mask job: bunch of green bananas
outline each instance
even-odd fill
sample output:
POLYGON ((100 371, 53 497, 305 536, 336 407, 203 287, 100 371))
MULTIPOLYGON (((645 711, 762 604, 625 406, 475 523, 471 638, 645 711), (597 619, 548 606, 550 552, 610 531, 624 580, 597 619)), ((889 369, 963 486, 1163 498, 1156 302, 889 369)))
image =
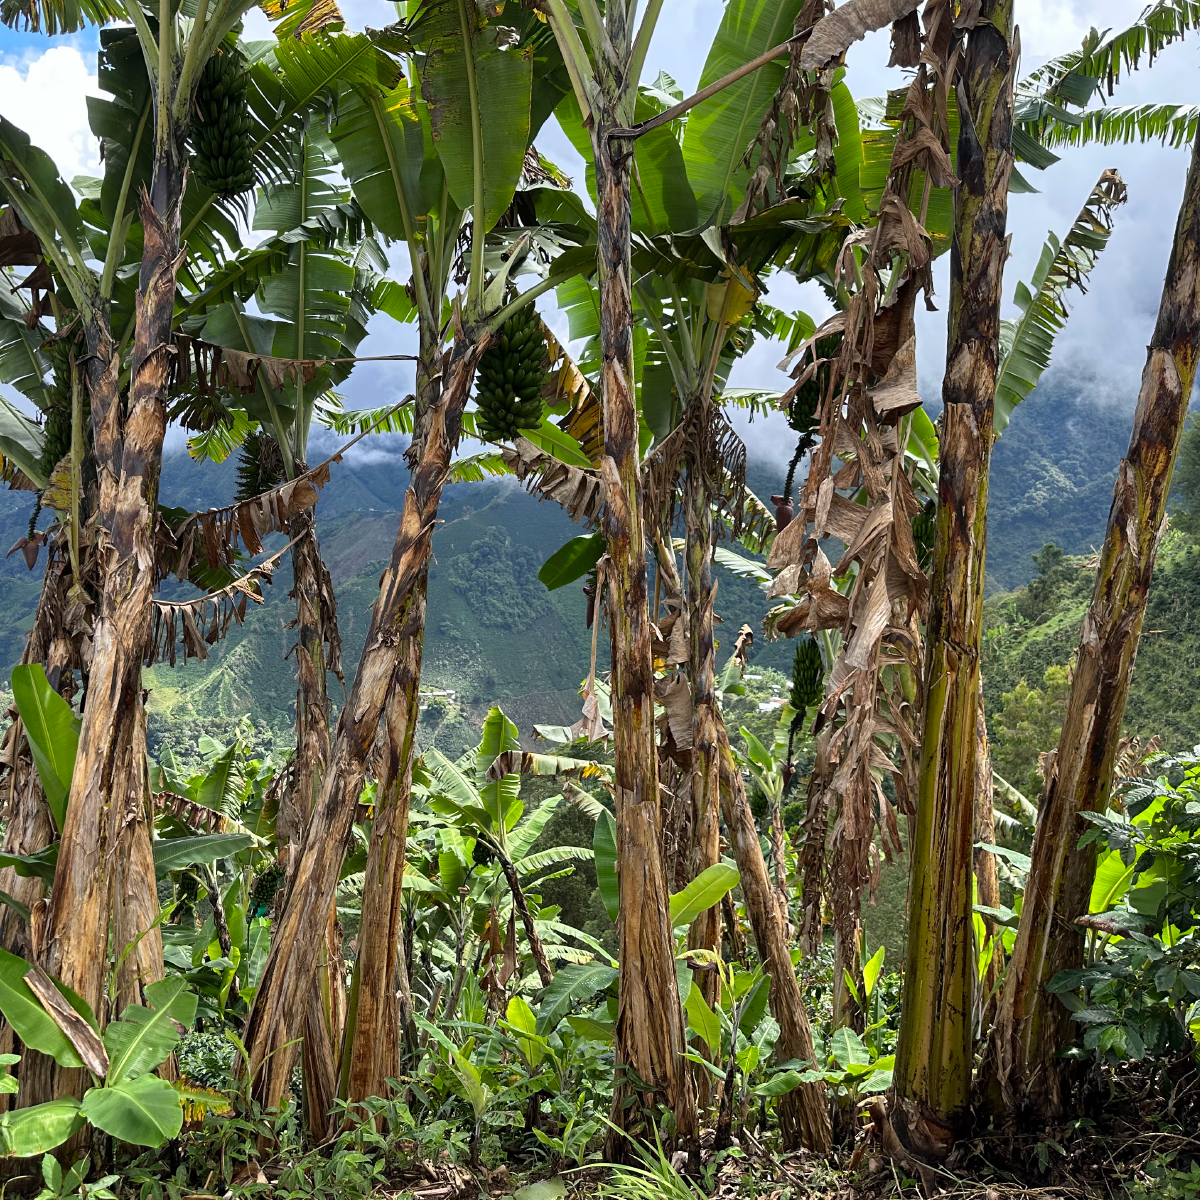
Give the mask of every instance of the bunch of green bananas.
POLYGON ((284 871, 278 862, 273 862, 256 877, 251 893, 249 914, 251 919, 269 914, 275 896, 284 881, 284 871))
POLYGON ((202 182, 219 197, 232 198, 249 190, 254 182, 251 135, 252 121, 246 97, 248 78, 242 58, 237 51, 215 53, 207 62, 196 89, 195 102, 197 117, 192 137, 195 154, 195 172, 202 182))
POLYGON ((798 388, 788 407, 787 417, 789 425, 801 435, 812 434, 820 404, 829 386, 832 368, 831 363, 841 351, 842 334, 834 334, 818 341, 813 348, 813 358, 820 363, 813 375, 798 388))
POLYGON ((480 359, 477 374, 478 427, 481 437, 490 441, 511 440, 520 429, 535 428, 540 424, 542 415, 541 390, 546 377, 547 347, 539 315, 533 305, 525 305, 502 328, 498 337, 480 359))
POLYGON ((61 460, 71 452, 72 389, 70 355, 75 343, 71 337, 52 340, 44 348, 52 363, 55 387, 47 390, 44 428, 45 432, 41 465, 47 476, 61 460))
POLYGON ((815 639, 808 633, 798 639, 794 658, 791 689, 789 700, 792 707, 799 713, 822 700, 824 671, 820 649, 815 639))

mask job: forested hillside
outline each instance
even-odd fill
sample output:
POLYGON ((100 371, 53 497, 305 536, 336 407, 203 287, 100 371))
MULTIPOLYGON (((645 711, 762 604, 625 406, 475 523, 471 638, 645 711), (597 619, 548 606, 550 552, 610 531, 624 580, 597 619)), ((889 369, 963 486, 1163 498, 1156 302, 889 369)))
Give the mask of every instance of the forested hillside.
MULTIPOLYGON (((477 721, 492 703, 501 703, 524 730, 536 723, 569 724, 578 717, 578 687, 587 670, 591 634, 584 628, 585 602, 578 584, 549 593, 536 577, 545 558, 579 530, 558 507, 538 501, 509 479, 448 487, 435 543, 424 680, 427 688, 455 692, 426 721, 422 736, 455 753, 468 744, 477 721)), ((1072 392, 1068 381, 1055 373, 1017 411, 994 452, 988 554, 988 591, 999 594, 1036 575, 1034 555, 1049 541, 1070 554, 1085 553, 1102 540, 1117 464, 1128 438, 1130 413, 1072 392)), ((288 746, 293 735, 294 667, 281 656, 293 645, 290 563, 285 557, 261 607, 251 606, 246 622, 213 648, 207 662, 151 669, 150 745, 193 741, 200 732, 226 738, 243 718, 252 718, 261 745, 288 746)), ((336 466, 317 506, 319 538, 335 584, 346 671, 357 662, 380 572, 386 564, 407 480, 400 455, 405 440, 394 435, 368 457, 352 456, 336 466)), ((789 672, 792 648, 786 641, 764 642, 760 627, 767 605, 761 590, 750 580, 720 570, 717 609, 723 662, 743 622, 756 631, 755 665, 789 672)), ((1037 686, 1045 670, 1071 652, 1085 597, 1080 591, 1075 608, 1058 614, 1052 650, 1047 627, 988 671, 989 711, 1021 676, 1037 686)), ((181 447, 165 461, 163 504, 197 511, 230 502, 236 482, 236 458, 219 465, 193 462, 181 447)), ((17 661, 39 592, 38 575, 15 553, 0 566, 0 653, 8 665, 17 661)), ((0 539, 11 545, 24 531, 33 502, 28 494, 0 492, 0 539)), ((779 469, 752 461, 747 482, 763 498, 782 484, 779 469)), ((1171 655, 1170 622, 1162 653, 1182 673, 1181 661, 1171 655)), ((340 685, 331 679, 335 703, 342 697, 340 685)), ((599 654, 607 662, 606 638, 600 639, 599 654)), ((1176 728, 1189 728, 1185 713, 1176 728)), ((1141 659, 1153 653, 1147 640, 1141 659)))

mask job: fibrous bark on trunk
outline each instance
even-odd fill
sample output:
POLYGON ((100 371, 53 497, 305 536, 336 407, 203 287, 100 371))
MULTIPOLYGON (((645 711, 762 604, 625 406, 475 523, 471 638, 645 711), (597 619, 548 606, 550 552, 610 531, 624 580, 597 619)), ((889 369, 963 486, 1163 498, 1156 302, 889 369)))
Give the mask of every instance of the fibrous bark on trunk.
MULTIPOLYGON (((419 692, 422 667, 424 620, 399 646, 385 720, 386 735, 379 742, 377 770, 378 797, 368 852, 362 900, 362 918, 356 962, 357 978, 348 1019, 342 1067, 344 1096, 354 1102, 388 1094, 387 1079, 400 1076, 402 1054, 416 1050, 414 1012, 402 937, 402 888, 417 728, 419 721, 419 692)), ((424 413, 434 411, 440 402, 439 333, 421 322, 421 351, 416 370, 417 408, 424 413)), ((415 606, 424 614, 428 585, 428 559, 413 583, 415 606)))
MULTIPOLYGON (((183 173, 178 151, 158 159, 152 197, 143 193, 141 207, 144 247, 138 293, 128 415, 122 423, 115 348, 106 334, 97 364, 89 369, 99 487, 98 555, 104 592, 95 632, 88 692, 42 954, 44 967, 85 999, 103 1022, 103 997, 114 874, 127 866, 140 870, 147 863, 148 837, 143 698, 140 670, 150 637, 152 596, 156 580, 153 528, 166 419, 165 397, 170 363, 176 275, 182 260, 179 245, 183 173), (117 852, 124 840, 129 851, 117 852)), ((129 875, 121 883, 125 906, 139 912, 155 906, 153 871, 147 879, 129 875)), ((146 934, 141 951, 162 970, 161 934, 155 927, 146 934)))
POLYGON ((295 1049, 286 1045, 300 1034, 304 1012, 321 958, 324 924, 312 921, 313 912, 325 913, 335 898, 337 880, 377 732, 394 689, 397 663, 413 653, 412 641, 424 635, 425 595, 422 583, 427 574, 438 505, 461 430, 461 420, 478 359, 490 337, 458 327, 452 347, 442 356, 443 391, 436 405, 419 415, 412 448, 413 473, 389 567, 385 572, 349 699, 341 714, 329 765, 306 832, 301 860, 291 880, 246 1031, 250 1077, 256 1099, 272 1108, 278 1105, 288 1082, 295 1049))
MULTIPOLYGON (((692 738, 690 769, 690 810, 687 873, 689 882, 720 860, 720 775, 714 627, 716 584, 713 578, 714 533, 711 505, 715 488, 711 475, 715 455, 707 461, 688 464, 685 519, 689 616, 689 672, 692 694, 692 738)), ((688 949, 721 953, 721 911, 717 905, 697 915, 688 932, 688 949)), ((709 1007, 715 1011, 721 1004, 721 981, 718 971, 693 971, 693 982, 709 1007)), ((701 1107, 707 1107, 712 1076, 705 1068, 697 1066, 695 1082, 701 1107)), ((691 403, 704 405, 694 427, 704 432, 711 427, 711 403, 698 398, 691 403)))
POLYGON ((910 832, 909 931, 893 1117, 901 1137, 919 1158, 945 1156, 968 1111, 973 1060, 972 1015, 975 975, 972 893, 976 747, 988 478, 999 345, 1001 291, 1006 242, 1007 192, 1012 166, 1013 78, 1015 65, 1012 0, 990 0, 966 38, 963 63, 958 72, 960 125, 954 210, 947 356, 939 455, 939 498, 926 653, 923 737, 917 818, 910 832))
MULTIPOLYGON (((692 739, 690 776, 691 812, 687 878, 693 879, 720 860, 719 740, 717 734, 716 666, 714 629, 716 585, 713 576, 714 533, 711 506, 714 488, 708 476, 712 463, 695 463, 688 467, 686 525, 686 549, 688 569, 689 631, 689 673, 692 685, 692 739)), ((698 915, 689 932, 688 948, 717 951, 721 940, 719 907, 715 906, 698 915)), ((701 990, 710 1006, 719 1002, 719 979, 710 971, 700 974, 701 990)), ((697 428, 706 429, 711 418, 699 417, 697 428)))
MULTIPOLYGON (((49 539, 45 574, 34 621, 22 652, 21 665, 41 663, 52 686, 69 701, 77 690, 76 670, 82 673, 81 642, 88 627, 71 620, 69 592, 74 582, 65 533, 60 531, 49 539)), ((19 719, 14 722, 8 735, 8 774, 2 786, 6 794, 6 823, 2 848, 5 853, 27 855, 43 850, 55 837, 54 823, 19 719)), ((29 923, 7 904, 0 907, 0 947, 30 961, 35 954, 29 923)), ((20 877, 12 867, 0 869, 0 889, 31 910, 43 898, 44 884, 38 876, 20 877)))
MULTIPOLYGON (((1000 904, 999 879, 995 854, 978 847, 995 845, 994 786, 990 749, 986 727, 981 683, 977 715, 977 738, 974 837, 974 868, 977 905, 997 909, 1000 904)), ((980 978, 974 1020, 976 1036, 981 1035, 988 1025, 995 998, 994 992, 1001 973, 1003 953, 999 945, 991 941, 999 934, 1000 928, 991 918, 983 917, 986 943, 976 947, 981 954, 991 945, 990 958, 980 978)))
MULTIPOLYGON (((328 670, 340 671, 339 640, 336 623, 336 604, 328 571, 321 556, 313 508, 295 514, 289 524, 292 546, 293 587, 290 594, 295 603, 297 697, 295 714, 296 748, 290 785, 281 799, 281 819, 277 824, 287 841, 286 858, 289 877, 295 871, 303 835, 329 760, 328 670)), ((308 1127, 315 1140, 323 1141, 329 1132, 329 1114, 337 1095, 337 1058, 343 1035, 345 992, 340 923, 336 919, 336 896, 330 905, 320 971, 306 1015, 302 1057, 305 1082, 304 1100, 308 1127)), ((296 473, 305 471, 305 464, 297 461, 296 473)))
MULTIPOLYGON (((715 727, 719 744, 720 800, 730 847, 740 874, 740 883, 761 963, 769 979, 769 1008, 781 1030, 775 1051, 782 1060, 815 1061, 812 1035, 802 993, 794 973, 784 923, 779 911, 740 772, 735 765, 724 724, 718 713, 715 727)), ((832 1135, 823 1082, 805 1083, 780 1098, 777 1105, 784 1147, 793 1148, 801 1144, 816 1154, 828 1153, 832 1135)))
POLYGON ((654 681, 633 355, 630 245, 631 147, 612 140, 609 130, 622 124, 610 113, 592 126, 593 150, 596 172, 601 371, 605 442, 601 471, 605 503, 603 525, 609 556, 609 613, 612 635, 612 700, 614 739, 614 792, 620 884, 620 971, 616 1042, 616 1079, 607 1152, 615 1160, 627 1153, 626 1140, 619 1134, 642 1123, 637 1110, 642 1103, 663 1103, 673 1111, 679 1140, 689 1144, 696 1133, 695 1096, 685 1058, 685 1028, 676 979, 667 887, 662 859, 654 715, 654 681))
POLYGON ((981 1079, 988 1106, 997 1121, 1058 1119, 1063 1110, 1063 1061, 1057 1056, 1070 1040, 1069 1012, 1046 988, 1057 972, 1082 965, 1084 932, 1073 922, 1086 913, 1095 867, 1095 847, 1076 849, 1085 825, 1078 814, 1104 810, 1108 801, 1125 708, 1175 462, 1200 352, 1200 137, 1194 145, 1155 328, 1149 347, 1127 455, 1120 465, 1092 600, 1085 616, 1058 749, 1048 773, 1039 811, 1021 921, 981 1079))

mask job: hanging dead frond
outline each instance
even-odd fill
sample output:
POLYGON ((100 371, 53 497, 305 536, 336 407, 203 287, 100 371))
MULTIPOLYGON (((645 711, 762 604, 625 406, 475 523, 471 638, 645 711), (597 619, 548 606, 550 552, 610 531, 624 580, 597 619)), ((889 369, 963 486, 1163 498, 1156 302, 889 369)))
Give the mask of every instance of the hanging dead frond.
POLYGON ((523 437, 518 436, 512 447, 504 447, 501 452, 505 463, 530 492, 557 503, 565 509, 573 521, 592 526, 598 522, 603 505, 601 482, 597 472, 576 467, 563 463, 544 452, 523 437))
POLYGON ((0 453, 0 481, 8 484, 9 490, 15 490, 36 492, 40 490, 38 486, 24 474, 12 459, 0 453))
POLYGON ((660 537, 669 539, 678 508, 683 499, 680 484, 685 468, 704 471, 709 477, 708 493, 713 499, 714 507, 727 524, 733 537, 742 537, 748 513, 759 537, 765 536, 763 518, 768 512, 745 486, 747 458, 745 443, 719 410, 711 405, 692 403, 686 407, 682 419, 648 456, 643 466, 648 538, 660 537))
POLYGON ((799 63, 801 71, 814 71, 838 58, 856 41, 875 31, 902 19, 919 7, 920 0, 848 0, 817 23, 806 43, 799 63))
POLYGON ((236 350, 210 343, 183 333, 176 333, 168 386, 173 395, 193 387, 203 397, 219 389, 247 394, 255 390, 261 373, 266 385, 273 391, 280 391, 289 385, 312 382, 320 369, 327 366, 368 361, 418 361, 414 355, 347 356, 309 359, 288 358, 236 350))
POLYGON ((742 201, 731 220, 740 223, 782 199, 785 192, 785 178, 797 137, 803 126, 813 130, 816 151, 815 166, 817 174, 827 178, 836 173, 833 150, 837 137, 830 92, 833 80, 832 69, 806 71, 801 62, 809 39, 801 36, 823 26, 828 0, 806 0, 794 22, 788 62, 778 89, 753 141, 743 157, 742 165, 753 170, 742 201))
MULTIPOLYGON (((917 294, 930 288, 931 242, 925 224, 930 187, 955 183, 949 152, 946 61, 954 29, 954 15, 935 0, 925 10, 926 37, 922 62, 905 98, 897 141, 874 223, 847 237, 834 274, 850 292, 845 309, 826 322, 794 356, 793 378, 798 386, 814 378, 819 360, 827 363, 817 425, 818 439, 795 518, 775 536, 767 566, 778 574, 769 594, 799 597, 793 605, 772 612, 769 635, 832 630, 841 636, 814 726, 818 739, 818 761, 809 783, 809 812, 823 815, 806 829, 805 943, 819 939, 823 895, 827 889, 837 934, 838 968, 856 972, 862 894, 872 888, 880 860, 875 831, 886 856, 900 850, 895 809, 879 787, 884 773, 893 776, 900 807, 915 812, 922 651, 919 625, 928 605, 928 587, 911 524, 923 507, 906 467, 909 415, 922 403, 917 391, 914 312, 917 294), (926 173, 917 213, 906 202, 914 170, 926 173), (839 543, 843 548, 834 563, 824 549, 839 543), (827 872, 822 861, 828 852, 834 862, 827 872)), ((814 67, 828 60, 868 29, 907 19, 917 6, 907 0, 851 0, 815 30, 806 50, 814 67)), ((911 38, 911 21, 900 36, 911 38)))
POLYGON ((209 647, 224 637, 235 621, 240 626, 244 620, 248 602, 264 604, 261 583, 271 583, 280 560, 297 539, 292 540, 279 551, 221 589, 187 601, 177 602, 154 600, 154 614, 151 639, 144 662, 147 666, 166 660, 172 667, 176 665, 178 643, 182 640, 185 662, 190 658, 207 660, 209 647))
POLYGON ((382 414, 374 425, 363 430, 323 461, 269 490, 227 506, 189 514, 161 510, 156 527, 158 576, 160 580, 174 574, 182 582, 197 568, 228 569, 236 564, 240 546, 252 557, 263 551, 263 538, 274 532, 289 533, 292 518, 317 504, 319 492, 329 481, 332 465, 341 462, 346 452, 394 412, 394 407, 382 414))
POLYGON ((153 800, 156 812, 175 819, 200 834, 211 834, 228 832, 234 824, 221 812, 194 802, 187 798, 171 791, 165 790, 154 793, 153 800))

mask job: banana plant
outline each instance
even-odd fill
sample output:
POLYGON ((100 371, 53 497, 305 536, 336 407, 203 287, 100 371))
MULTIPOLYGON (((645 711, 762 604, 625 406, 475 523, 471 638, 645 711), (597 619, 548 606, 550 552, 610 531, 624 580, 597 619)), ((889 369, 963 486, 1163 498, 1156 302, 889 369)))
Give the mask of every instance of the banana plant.
POLYGON ((998 435, 1004 432, 1014 408, 1032 392, 1051 361, 1055 337, 1064 327, 1069 316, 1065 297, 1071 286, 1083 291, 1113 230, 1113 210, 1125 201, 1126 187, 1117 172, 1106 169, 1100 177, 1068 233, 1061 240, 1052 232, 1048 235, 1029 285, 1017 283, 1014 300, 1022 316, 1002 321, 1000 340, 1001 361, 996 381, 994 428, 998 435))
POLYGON ((572 960, 580 956, 562 941, 573 937, 592 951, 605 953, 596 941, 547 915, 540 921, 530 906, 530 888, 567 863, 592 857, 592 851, 580 847, 559 847, 534 853, 531 849, 563 799, 560 794, 542 801, 527 817, 520 787, 524 775, 582 778, 607 778, 608 769, 590 760, 521 752, 517 728, 499 708, 491 708, 474 752, 453 763, 435 749, 424 755, 421 790, 430 815, 420 815, 426 838, 435 837, 437 890, 425 893, 426 875, 411 867, 411 886, 420 886, 423 894, 434 896, 447 913, 456 910, 453 919, 460 942, 466 926, 477 932, 490 921, 510 925, 515 939, 515 922, 519 919, 524 931, 541 985, 551 985, 550 953, 572 960))
MULTIPOLYGON (((181 1039, 180 1029, 188 1029, 195 1020, 197 1000, 179 975, 152 983, 144 989, 149 1005, 129 1005, 120 1019, 109 1022, 102 1035, 90 1006, 63 985, 23 959, 0 950, 0 1010, 26 1048, 51 1056, 60 1067, 83 1071, 83 1098, 67 1097, 11 1110, 0 1115, 0 1146, 8 1157, 28 1157, 55 1149, 87 1124, 131 1145, 155 1148, 180 1134, 187 1086, 174 1086, 153 1072, 168 1059, 181 1039)), ((6 1055, 3 1091, 17 1091, 6 1069, 17 1057, 6 1055)))
POLYGON ((1200 10, 1185 0, 1156 0, 1146 6, 1132 24, 1116 31, 1091 29, 1079 47, 1052 59, 1018 81, 1015 87, 1014 148, 1020 158, 1043 170, 1059 161, 1054 149, 1095 144, 1158 140, 1179 149, 1195 137, 1196 106, 1154 102, 1140 105, 1088 107, 1105 91, 1110 98, 1126 74, 1140 68, 1144 58, 1150 66, 1160 52, 1200 25, 1200 10))
MULTIPOLYGON (((356 350, 365 333, 379 268, 385 261, 337 170, 336 158, 327 138, 311 122, 301 125, 290 164, 277 167, 277 180, 257 194, 251 227, 272 234, 267 245, 242 252, 221 269, 199 279, 201 290, 189 303, 187 325, 204 344, 306 364, 277 382, 260 369, 253 392, 213 401, 206 391, 183 396, 172 411, 196 432, 189 445, 193 456, 220 460, 241 447, 239 499, 246 499, 305 472, 314 418, 323 425, 331 414, 346 419, 331 388, 350 374, 356 350), (248 311, 245 301, 251 287, 257 313, 248 311)), ((283 841, 297 846, 329 753, 329 671, 341 676, 340 646, 332 582, 321 554, 313 507, 294 514, 289 525, 297 637, 296 751, 293 782, 280 801, 283 841)), ((329 962, 340 961, 340 946, 328 946, 329 962)), ((317 1042, 311 1037, 306 1043, 306 1055, 317 1042)), ((336 922, 331 922, 331 939, 336 938, 336 922)))
MULTIPOLYGON (((409 47, 408 74, 381 89, 350 83, 340 96, 330 137, 358 202, 380 234, 406 244, 411 292, 390 280, 377 307, 417 318, 419 345, 410 461, 413 475, 388 572, 384 574, 370 632, 307 832, 308 853, 290 895, 308 894, 332 904, 341 864, 337 849, 350 825, 379 727, 384 727, 378 773, 379 797, 368 855, 356 986, 343 1055, 346 1096, 353 1101, 387 1092, 387 1080, 400 1074, 398 1031, 413 1026, 409 1012, 394 1018, 396 965, 403 865, 423 643, 423 623, 432 531, 459 438, 477 360, 515 305, 529 303, 580 267, 569 263, 507 303, 510 277, 527 255, 516 250, 488 276, 484 240, 511 204, 530 142, 565 86, 555 48, 534 14, 513 5, 498 14, 458 0, 431 0, 411 10, 399 28, 409 47), (456 242, 468 225, 471 239, 464 291, 450 303, 456 242)), ((284 909, 247 1034, 251 1071, 260 1098, 276 1104, 288 1080, 289 1060, 316 960, 308 911, 284 909)))
MULTIPOLYGON (((133 822, 91 837, 106 809, 103 789, 124 770, 139 778, 141 755, 136 748, 125 768, 110 761, 113 746, 142 743, 144 727, 138 673, 145 648, 140 643, 152 594, 154 550, 150 531, 165 425, 165 393, 181 241, 203 239, 219 208, 213 196, 190 198, 184 186, 194 96, 216 53, 236 54, 232 39, 249 3, 202 3, 190 16, 167 8, 153 27, 139 4, 120 4, 92 14, 72 7, 73 20, 117 18, 133 27, 132 40, 110 39, 114 103, 96 119, 110 119, 104 133, 115 149, 103 183, 79 206, 46 159, 7 123, 0 131, 0 151, 7 163, 3 188, 24 226, 33 233, 59 292, 70 297, 84 333, 97 470, 120 480, 120 486, 103 492, 99 521, 108 531, 122 578, 106 579, 95 637, 95 688, 90 686, 72 805, 62 839, 62 863, 50 904, 49 927, 54 930, 50 966, 97 1005, 110 921, 104 907, 114 890, 126 897, 118 907, 116 935, 120 942, 149 927, 129 969, 144 981, 161 975, 149 838, 145 823, 133 822), (134 246, 141 266, 133 318, 120 330, 112 325, 113 302, 121 303, 122 265, 134 246), (121 889, 108 887, 113 869, 130 875, 121 889), (123 356, 132 339, 134 353, 126 371, 123 356), (128 379, 129 402, 120 401, 128 379)), ((268 161, 271 134, 289 133, 299 107, 305 109, 342 76, 391 82, 399 70, 380 39, 342 38, 309 25, 279 49, 277 57, 299 86, 268 86, 271 125, 253 145, 268 161)), ((63 24, 63 13, 53 4, 5 7, 6 19, 63 24)))

